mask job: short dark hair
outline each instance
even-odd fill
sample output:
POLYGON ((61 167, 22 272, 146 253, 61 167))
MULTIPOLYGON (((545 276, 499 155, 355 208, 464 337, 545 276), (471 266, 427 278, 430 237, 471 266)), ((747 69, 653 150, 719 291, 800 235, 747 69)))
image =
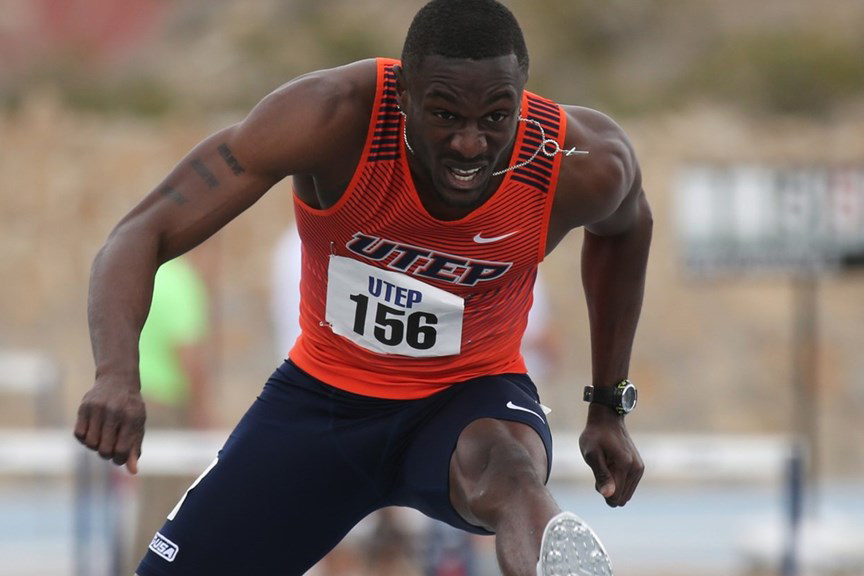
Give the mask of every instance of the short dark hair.
POLYGON ((510 10, 495 0, 431 0, 416 14, 408 30, 402 53, 402 65, 409 70, 421 65, 424 57, 432 55, 476 60, 514 54, 522 71, 527 76, 529 61, 526 45, 520 26, 510 10))

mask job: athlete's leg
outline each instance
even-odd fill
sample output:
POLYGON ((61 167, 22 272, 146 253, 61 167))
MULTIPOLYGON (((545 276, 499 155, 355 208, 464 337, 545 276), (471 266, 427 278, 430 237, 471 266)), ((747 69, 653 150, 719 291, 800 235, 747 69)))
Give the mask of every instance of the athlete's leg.
POLYGON ((453 506, 465 520, 496 534, 496 549, 500 567, 504 576, 526 576, 535 574, 543 531, 550 519, 561 511, 545 484, 548 466, 546 449, 538 433, 526 424, 512 421, 484 418, 470 423, 461 433, 450 463, 450 495, 453 506))
POLYGON ((571 514, 562 513, 545 485, 552 456, 552 439, 547 420, 533 384, 526 375, 506 374, 479 378, 455 385, 432 397, 416 402, 415 413, 416 429, 406 434, 407 446, 391 504, 415 507, 431 517, 475 534, 495 534, 499 564, 505 576, 528 576, 576 573, 609 576, 608 559, 593 531, 571 514), (544 560, 538 565, 542 542, 544 560))
POLYGON ((158 533, 137 572, 143 576, 190 575, 282 574, 299 576, 336 545, 355 524, 377 506, 378 496, 359 473, 371 457, 377 459, 380 445, 367 427, 355 428, 335 413, 348 408, 333 399, 330 391, 292 369, 283 367, 285 378, 275 375, 238 425, 216 461, 182 499, 158 533))
POLYGON ((428 400, 435 406, 420 404, 420 408, 427 411, 424 424, 413 438, 404 463, 404 500, 396 503, 417 508, 432 517, 472 533, 497 535, 496 543, 501 567, 506 576, 534 576, 543 530, 548 520, 560 510, 545 486, 552 452, 551 433, 534 385, 526 375, 506 374, 474 379, 454 386, 428 400))

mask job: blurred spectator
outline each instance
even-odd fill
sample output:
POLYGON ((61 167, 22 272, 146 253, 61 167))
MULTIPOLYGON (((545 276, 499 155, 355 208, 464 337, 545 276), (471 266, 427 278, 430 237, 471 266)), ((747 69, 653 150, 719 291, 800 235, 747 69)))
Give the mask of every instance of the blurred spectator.
POLYGON ((278 240, 273 253, 271 272, 272 276, 271 307, 277 360, 284 360, 300 333, 299 320, 301 261, 301 242, 296 228, 293 224, 284 231, 278 240))
MULTIPOLYGON (((147 404, 147 429, 203 428, 211 424, 210 401, 207 397, 207 371, 205 345, 210 326, 208 290, 202 278, 187 258, 181 257, 164 263, 157 272, 150 311, 139 341, 139 365, 142 394, 147 404)), ((129 569, 124 573, 132 574, 155 533, 164 524, 166 511, 170 511, 194 479, 185 477, 143 476, 138 480, 138 509, 134 532, 129 569)))
POLYGON ((443 523, 432 521, 429 527, 426 541, 425 556, 425 576, 478 576, 474 535, 469 534, 443 523))
POLYGON ((376 524, 366 548, 366 557, 365 576, 422 576, 422 571, 418 559, 416 538, 407 525, 406 519, 400 517, 399 508, 389 507, 377 511, 374 515, 376 524))
POLYGON ((204 346, 209 329, 209 301, 207 288, 199 273, 186 258, 182 257, 164 263, 157 272, 150 311, 139 340, 139 364, 142 392, 147 403, 149 427, 191 427, 202 428, 209 424, 209 400, 206 394, 206 370, 204 346))
POLYGON ((556 338, 552 328, 549 295, 546 281, 543 274, 538 270, 533 292, 533 303, 529 314, 526 328, 523 338, 521 351, 526 364, 528 374, 537 387, 543 400, 543 388, 549 384, 549 380, 559 368, 561 358, 560 349, 560 338, 556 338))

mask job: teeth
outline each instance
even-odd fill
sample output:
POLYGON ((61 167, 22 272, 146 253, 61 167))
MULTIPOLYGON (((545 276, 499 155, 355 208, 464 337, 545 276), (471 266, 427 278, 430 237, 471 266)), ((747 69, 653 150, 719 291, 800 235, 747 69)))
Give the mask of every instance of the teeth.
POLYGON ((452 167, 452 171, 457 174, 460 175, 466 176, 471 175, 479 171, 481 169, 479 168, 480 167, 468 170, 453 168, 452 167))
POLYGON ((468 170, 459 169, 455 168, 451 168, 451 172, 457 180, 468 182, 480 171, 480 167, 468 170))

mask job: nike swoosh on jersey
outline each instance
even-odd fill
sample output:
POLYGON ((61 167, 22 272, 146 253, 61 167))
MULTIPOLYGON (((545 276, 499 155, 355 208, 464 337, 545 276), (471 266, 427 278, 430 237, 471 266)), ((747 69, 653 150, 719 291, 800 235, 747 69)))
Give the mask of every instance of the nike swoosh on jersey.
POLYGON ((518 233, 518 230, 509 233, 498 236, 492 237, 483 237, 481 233, 476 234, 473 239, 474 243, 484 244, 497 242, 505 239, 514 235, 518 233))
POLYGON ((533 410, 514 404, 512 401, 508 401, 506 407, 510 409, 530 413, 536 416, 545 423, 545 420, 538 413, 533 410))

